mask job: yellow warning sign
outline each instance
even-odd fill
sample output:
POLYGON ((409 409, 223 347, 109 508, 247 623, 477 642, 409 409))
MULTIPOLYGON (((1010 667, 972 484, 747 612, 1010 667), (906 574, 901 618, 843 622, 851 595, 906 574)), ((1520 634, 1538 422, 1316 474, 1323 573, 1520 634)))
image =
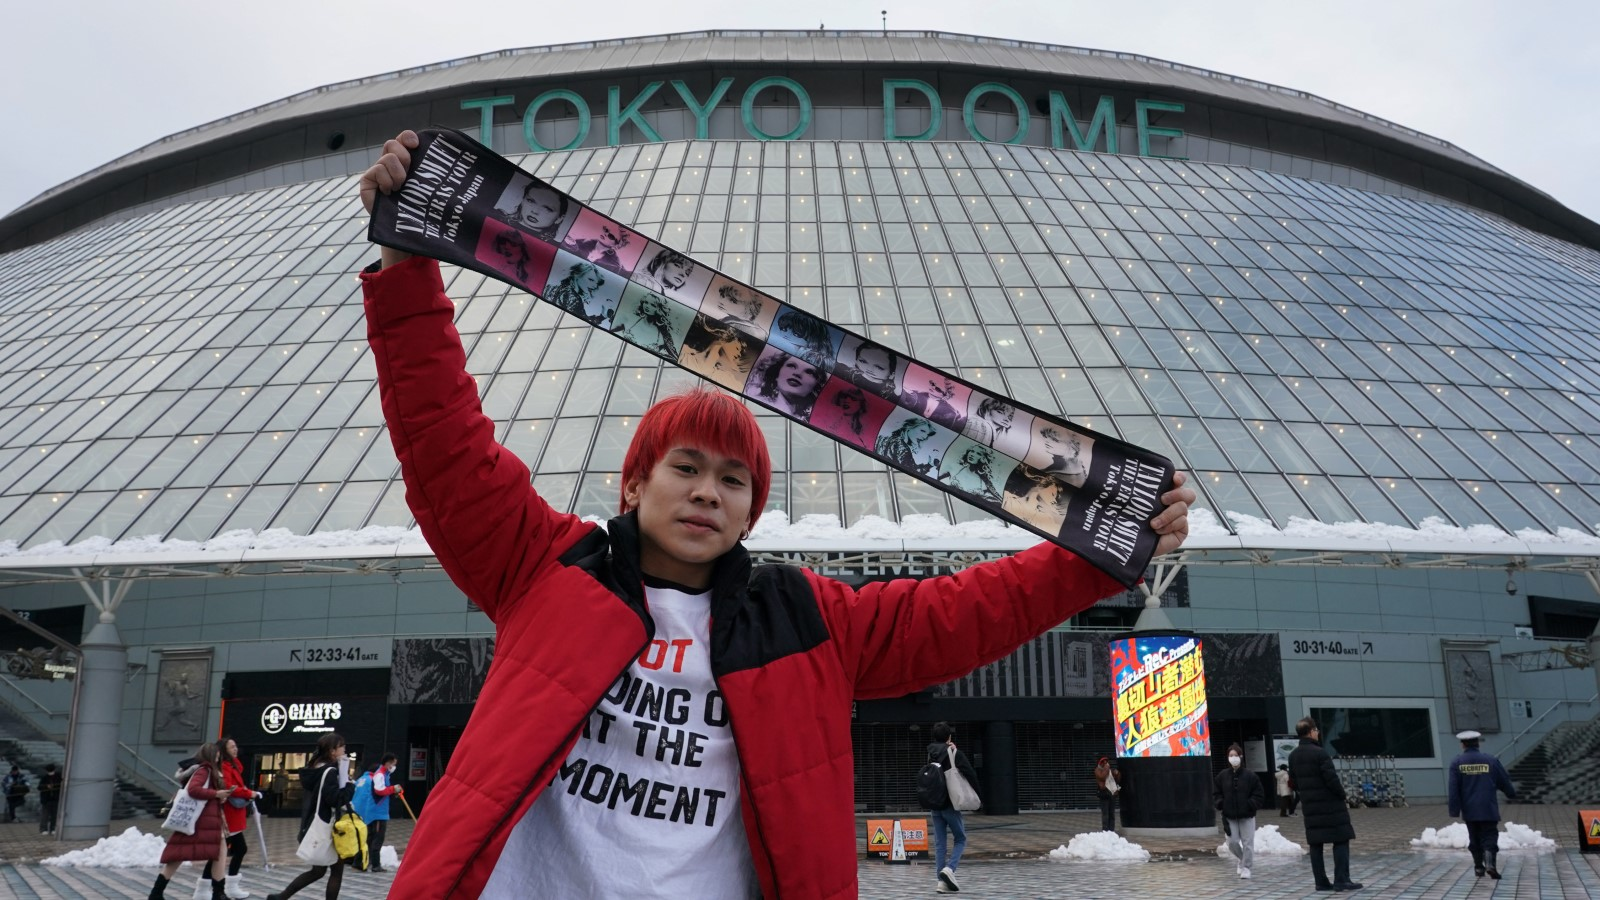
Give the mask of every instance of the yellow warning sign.
POLYGON ((1581 809, 1579 813, 1579 842, 1581 851, 1587 853, 1600 853, 1600 810, 1590 809, 1581 809))
POLYGON ((867 824, 868 854, 887 860, 907 860, 928 858, 930 852, 926 819, 868 819, 867 824))

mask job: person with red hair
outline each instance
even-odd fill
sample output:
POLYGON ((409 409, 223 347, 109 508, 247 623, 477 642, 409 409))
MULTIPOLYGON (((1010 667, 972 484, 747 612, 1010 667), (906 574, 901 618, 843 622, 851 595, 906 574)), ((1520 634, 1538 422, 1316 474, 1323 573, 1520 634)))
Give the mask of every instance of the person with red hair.
MULTIPOLYGON (((495 660, 443 777, 434 786, 389 894, 390 898, 626 896, 637 898, 856 897, 857 874, 851 717, 854 700, 897 697, 951 680, 1010 651, 1123 586, 1077 557, 1049 543, 945 577, 872 583, 858 589, 795 566, 755 565, 742 544, 767 504, 772 469, 764 436, 748 407, 730 395, 705 387, 665 398, 645 412, 623 461, 619 515, 602 526, 553 508, 532 488, 529 468, 494 440, 495 426, 483 413, 436 261, 382 247, 380 260, 360 275, 382 406, 417 523, 447 574, 496 626, 495 660)), ((382 157, 359 181, 364 204, 401 186, 418 137, 409 130, 386 143, 382 157)), ((1187 534, 1187 507, 1195 498, 1180 474, 1151 525, 1161 535, 1157 553, 1174 551, 1187 534)))

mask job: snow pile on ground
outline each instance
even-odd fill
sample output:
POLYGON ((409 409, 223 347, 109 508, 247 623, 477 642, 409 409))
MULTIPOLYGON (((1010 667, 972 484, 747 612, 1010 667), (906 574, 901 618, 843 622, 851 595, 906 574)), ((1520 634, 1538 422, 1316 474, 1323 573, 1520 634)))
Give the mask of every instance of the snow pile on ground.
POLYGON ((1499 836, 1499 846, 1503 849, 1531 850, 1535 852, 1553 852, 1557 847, 1557 843, 1552 839, 1544 837, 1541 832, 1524 825, 1507 820, 1505 824, 1505 831, 1499 836))
POLYGON ((162 836, 140 832, 136 827, 130 827, 121 834, 99 839, 93 846, 42 860, 43 865, 63 867, 108 867, 112 868, 157 867, 161 866, 160 857, 166 843, 162 836))
MULTIPOLYGON (((1541 832, 1507 820, 1505 830, 1499 835, 1498 844, 1501 851, 1528 850, 1536 852, 1546 852, 1555 850, 1557 845, 1554 840, 1544 837, 1541 832)), ((1464 823, 1456 822, 1442 829, 1425 828, 1420 837, 1410 842, 1413 847, 1432 849, 1465 849, 1469 843, 1469 835, 1464 823)))
POLYGON ((400 863, 400 857, 395 848, 386 844, 380 849, 380 864, 386 868, 394 869, 398 867, 400 863))
POLYGON ((1456 822, 1442 829, 1437 829, 1430 827, 1424 829, 1420 837, 1409 841, 1413 847, 1445 849, 1462 849, 1468 847, 1469 837, 1464 823, 1456 822))
MULTIPOLYGON (((1259 856, 1295 856, 1307 854, 1304 847, 1282 836, 1278 825, 1270 824, 1257 827, 1254 834, 1254 855, 1259 856)), ((1217 855, 1221 857, 1232 858, 1225 839, 1217 848, 1217 855)))
POLYGON ((1075 835, 1069 843, 1049 852, 1049 857, 1053 859, 1098 860, 1122 860, 1149 861, 1150 853, 1137 844, 1133 844, 1114 832, 1103 831, 1075 835))

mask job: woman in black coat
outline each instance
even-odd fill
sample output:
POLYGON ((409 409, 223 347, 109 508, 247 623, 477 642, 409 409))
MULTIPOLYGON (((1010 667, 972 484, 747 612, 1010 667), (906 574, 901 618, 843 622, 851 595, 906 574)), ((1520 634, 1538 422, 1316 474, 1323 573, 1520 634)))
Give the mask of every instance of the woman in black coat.
MULTIPOLYGON (((326 733, 319 739, 315 754, 301 774, 303 792, 303 806, 299 837, 303 841, 314 817, 328 823, 335 818, 339 809, 350 801, 345 739, 337 733, 326 733)), ((330 866, 315 865, 292 881, 280 892, 268 895, 266 900, 284 900, 327 875, 328 881, 324 894, 325 900, 337 900, 342 884, 344 860, 338 859, 330 866)))
POLYGON ((1235 743, 1228 747, 1227 755, 1229 766, 1214 777, 1214 806, 1225 818, 1228 848, 1237 860, 1237 874, 1244 879, 1251 879, 1251 872, 1257 811, 1264 805, 1264 792, 1259 775, 1244 767, 1244 750, 1239 744, 1235 743))
POLYGON ((1289 756, 1289 769, 1291 780, 1300 797, 1314 878, 1318 890, 1348 891, 1360 889, 1363 885, 1351 881, 1349 873, 1349 843, 1355 836, 1343 787, 1329 755, 1320 744, 1320 730, 1314 718, 1306 717, 1296 723, 1300 744, 1289 756), (1328 881, 1324 865, 1323 844, 1332 843, 1335 873, 1333 882, 1328 881))

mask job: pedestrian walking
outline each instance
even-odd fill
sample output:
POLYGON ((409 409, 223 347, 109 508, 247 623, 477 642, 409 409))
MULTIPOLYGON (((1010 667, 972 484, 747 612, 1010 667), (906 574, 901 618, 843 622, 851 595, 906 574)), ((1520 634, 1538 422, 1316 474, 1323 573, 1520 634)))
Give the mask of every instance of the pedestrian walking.
MULTIPOLYGON (((393 782, 393 774, 398 764, 397 755, 387 752, 374 769, 357 780, 352 800, 354 809, 367 825, 368 865, 364 871, 375 872, 386 871, 381 864, 381 852, 390 815, 390 796, 403 796, 404 790, 393 782)), ((359 861, 352 865, 361 870, 359 861)))
POLYGON ((1258 774, 1243 768, 1243 748, 1235 742, 1229 746, 1227 753, 1228 768, 1218 773, 1214 780, 1214 805, 1224 818, 1228 849, 1237 859, 1236 873, 1243 879, 1251 878, 1257 812, 1265 803, 1265 794, 1258 774))
MULTIPOLYGON (((300 774, 302 789, 302 817, 297 839, 303 841, 316 818, 327 824, 333 821, 339 808, 349 803, 350 793, 345 738, 331 731, 319 738, 314 755, 300 774)), ((344 859, 337 859, 329 865, 316 865, 290 882, 281 892, 269 894, 266 900, 284 900, 326 876, 325 900, 337 900, 342 884, 344 859)))
MULTIPOLYGON (((191 835, 176 830, 169 835, 160 859, 163 866, 149 894, 149 900, 164 900, 166 887, 184 862, 206 862, 213 873, 223 872, 224 840, 223 802, 239 789, 225 786, 220 766, 219 749, 214 743, 200 745, 190 764, 181 770, 179 781, 184 784, 187 796, 204 802, 191 835)), ((224 879, 213 877, 210 882, 209 897, 215 900, 226 900, 224 879)))
POLYGON ((1288 764, 1280 764, 1275 775, 1276 793, 1280 817, 1291 817, 1295 815, 1293 783, 1288 771, 1288 764))
POLYGON ((1096 792, 1101 816, 1100 831, 1114 832, 1116 828, 1116 818, 1117 798, 1121 788, 1122 775, 1118 767, 1113 766, 1109 758, 1103 756, 1098 759, 1093 775, 1096 783, 1096 792))
POLYGON ((1320 743, 1321 734, 1317 721, 1306 716, 1297 722, 1296 731, 1301 741, 1289 758, 1289 772, 1304 807, 1305 829, 1316 890, 1350 891, 1362 889, 1363 885, 1351 880, 1349 866, 1350 859, 1349 842, 1355 838, 1345 792, 1329 755, 1320 743), (1325 871, 1324 848, 1326 844, 1333 844, 1334 879, 1330 882, 1325 871))
POLYGON ((0 779, 0 791, 4 794, 6 805, 6 822, 17 822, 17 811, 23 805, 26 795, 31 791, 31 787, 28 783, 26 775, 17 765, 12 765, 8 774, 4 779, 0 779))
MULTIPOLYGON (((225 737, 216 744, 219 750, 219 765, 225 784, 235 790, 223 805, 227 852, 226 895, 234 900, 242 900, 251 896, 244 888, 241 872, 243 860, 248 851, 245 833, 249 823, 249 816, 252 802, 262 798, 263 794, 249 787, 244 775, 244 768, 236 741, 230 737, 225 737)), ((209 866, 203 877, 210 878, 209 866)))
POLYGON ((1486 872, 1492 879, 1499 880, 1501 875, 1497 868, 1499 811, 1497 791, 1503 793, 1511 800, 1517 799, 1515 788, 1499 759, 1478 749, 1482 734, 1472 729, 1457 734, 1464 751, 1452 761, 1449 772, 1448 799, 1449 812, 1452 817, 1459 816, 1465 824, 1469 835, 1468 847, 1477 877, 1483 877, 1486 872))
MULTIPOLYGON (((756 565, 742 545, 766 503, 773 472, 764 432, 744 402, 709 388, 687 391, 660 400, 637 421, 619 474, 619 514, 603 527, 552 507, 536 490, 529 469, 495 439, 495 427, 482 410, 436 261, 387 248, 360 276, 381 401, 414 515, 446 572, 496 627, 496 664, 411 840, 389 896, 395 900, 595 896, 730 898, 855 896, 857 887, 850 723, 853 699, 898 695, 947 681, 992 660, 1123 586, 1049 542, 945 577, 872 583, 858 588, 791 565, 756 565)), ((377 194, 399 191, 419 138, 408 130, 390 141, 358 187, 369 212, 377 194)), ((1158 556, 1182 544, 1193 494, 1180 473, 1152 521, 1158 556)), ((751 349, 749 327, 733 323, 751 349)))
POLYGON ((919 774, 919 798, 930 813, 935 850, 936 893, 956 892, 960 890, 955 874, 966 845, 966 834, 962 812, 957 809, 945 786, 952 767, 976 793, 978 781, 976 772, 967 756, 955 746, 952 727, 942 721, 932 727, 932 741, 928 746, 923 774, 919 774))
POLYGON ((40 834, 54 834, 57 826, 58 807, 62 786, 62 776, 55 763, 48 763, 39 782, 39 791, 41 815, 40 822, 40 834))

